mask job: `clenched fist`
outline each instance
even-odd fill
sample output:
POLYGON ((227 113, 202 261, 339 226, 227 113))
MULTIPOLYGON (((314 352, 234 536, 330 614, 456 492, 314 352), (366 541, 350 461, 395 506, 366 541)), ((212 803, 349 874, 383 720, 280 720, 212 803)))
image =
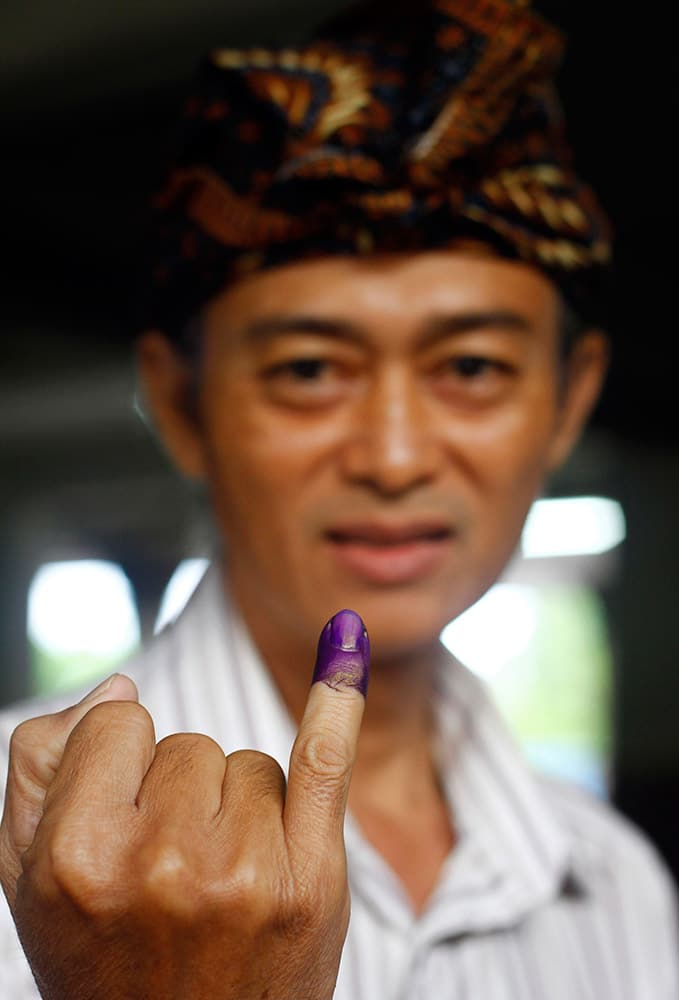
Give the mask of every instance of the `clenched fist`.
POLYGON ((271 757, 249 750, 225 756, 214 740, 194 734, 173 735, 156 744, 152 720, 136 699, 136 689, 127 677, 116 675, 77 705, 61 713, 24 722, 13 735, 5 810, 0 829, 0 878, 41 994, 47 1000, 209 1000, 328 1000, 332 997, 350 912, 342 825, 364 702, 368 662, 368 640, 360 617, 347 610, 336 615, 322 631, 314 680, 291 757, 287 790, 282 770, 271 757))

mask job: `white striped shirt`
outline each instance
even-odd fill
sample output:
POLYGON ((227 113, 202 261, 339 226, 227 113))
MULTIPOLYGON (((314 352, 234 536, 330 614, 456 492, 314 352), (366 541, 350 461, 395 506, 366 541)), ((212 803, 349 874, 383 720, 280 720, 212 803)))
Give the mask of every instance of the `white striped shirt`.
MULTIPOLYGON (((345 828, 353 911, 334 1000, 679 1000, 678 941, 674 891, 653 849, 626 821, 574 788, 537 778, 526 766, 479 680, 452 659, 440 679, 435 703, 441 772, 458 839, 425 912, 415 915, 396 876, 348 815, 345 828)), ((292 720, 245 630, 225 597, 217 571, 209 572, 176 624, 165 629, 126 669, 139 686, 140 699, 153 715, 158 739, 177 731, 202 732, 217 740, 226 752, 249 747, 273 755, 285 770, 295 732, 292 720)), ((4 1000, 27 1000, 38 996, 5 905, 0 914, 0 997, 4 1000)), ((21 719, 59 709, 71 698, 22 704, 0 714, 0 752, 5 756, 11 731, 21 719)))

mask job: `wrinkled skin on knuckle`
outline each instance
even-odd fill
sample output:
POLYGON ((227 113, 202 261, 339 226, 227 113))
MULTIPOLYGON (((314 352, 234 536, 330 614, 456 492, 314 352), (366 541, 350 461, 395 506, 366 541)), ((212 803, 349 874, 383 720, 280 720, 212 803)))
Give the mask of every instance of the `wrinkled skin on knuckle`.
POLYGON ((234 876, 227 892, 230 917, 224 938, 230 941, 237 960, 232 965, 235 978, 233 991, 225 994, 231 997, 270 997, 278 1000, 331 999, 337 969, 337 960, 346 932, 345 901, 331 917, 320 908, 317 896, 301 894, 290 879, 268 881, 262 879, 260 869, 242 867, 234 876))
POLYGON ((40 842, 27 850, 22 859, 23 876, 20 880, 22 891, 45 903, 66 903, 70 909, 90 919, 110 920, 117 913, 123 879, 109 852, 105 838, 100 837, 76 824, 62 822, 53 825, 48 836, 41 837, 40 842))
POLYGON ((307 894, 296 889, 279 907, 275 919, 271 926, 275 932, 293 943, 301 942, 307 939, 314 939, 324 926, 324 905, 316 893, 307 894))
POLYGON ((168 837, 155 840, 141 849, 133 862, 135 870, 135 905, 141 911, 159 915, 180 922, 190 922, 198 919, 205 898, 204 883, 201 873, 196 867, 193 854, 178 840, 168 837))
POLYGON ((0 830, 0 885, 4 894, 10 903, 14 896, 16 878, 19 874, 14 853, 8 841, 7 829, 4 825, 0 830))
POLYGON ((295 911, 296 901, 296 887, 285 853, 264 841, 254 848, 246 843, 238 853, 229 856, 222 875, 215 883, 215 893, 231 927, 239 934, 245 926, 254 937, 268 938, 280 932, 289 922, 295 911))
POLYGON ((194 924, 209 923, 243 936, 257 933, 270 925, 278 903, 268 872, 244 851, 239 857, 231 853, 222 855, 217 840, 207 837, 203 845, 195 839, 190 843, 179 837, 160 839, 144 847, 138 857, 138 864, 143 867, 139 881, 142 909, 161 914, 173 922, 194 924))
POLYGON ((320 870, 316 864, 297 864, 295 872, 296 904, 299 914, 309 914, 310 922, 317 925, 321 923, 332 924, 347 907, 349 902, 349 893, 346 870, 346 860, 343 852, 337 856, 328 853, 320 870))
POLYGON ((81 732, 87 735, 91 740, 96 740, 98 734, 105 730, 110 733, 116 733, 123 740, 134 732, 148 740, 154 740, 154 727, 152 719, 146 708, 137 702, 131 701, 112 701, 95 704, 87 713, 74 732, 81 732))
POLYGON ((293 943, 301 939, 310 932, 314 932, 319 922, 318 898, 305 895, 289 870, 286 868, 281 871, 277 870, 269 874, 268 897, 268 905, 259 911, 259 927, 262 937, 269 938, 286 939, 293 943))
POLYGON ((12 734, 9 747, 10 775, 17 792, 33 801, 44 797, 43 778, 45 774, 55 774, 60 761, 60 755, 56 753, 49 738, 50 722, 42 717, 21 723, 12 734))
MULTIPOLYGON (((96 745, 101 735, 106 731, 108 744, 112 735, 123 749, 132 744, 152 746, 154 741, 154 729, 152 720, 147 710, 134 702, 110 702, 99 704, 90 709, 71 734, 67 743, 69 781, 72 787, 85 786, 97 778, 92 772, 90 747, 96 745)), ((54 794, 54 785, 47 789, 45 800, 48 809, 54 794)))
POLYGON ((34 842, 24 853, 21 858, 21 866, 22 872, 17 884, 17 897, 32 898, 54 904, 64 898, 78 897, 77 888, 81 880, 81 875, 71 854, 68 834, 52 830, 49 836, 43 833, 38 842, 34 842))
POLYGON ((196 769, 196 762, 209 757, 220 762, 224 760, 224 754, 217 742, 205 734, 195 733, 178 733, 164 737, 158 744, 158 750, 162 749, 167 765, 190 777, 196 769))
POLYGON ((227 765, 227 781, 240 782, 247 786, 250 792, 259 782, 267 791, 271 787, 284 787, 285 781, 283 772, 277 761, 267 754, 253 750, 237 750, 228 755, 226 759, 227 765))
POLYGON ((268 926, 279 903, 267 874, 253 861, 241 860, 239 864, 230 869, 227 884, 222 884, 221 891, 224 907, 235 926, 243 924, 253 929, 268 926))
POLYGON ((221 809, 221 816, 258 839, 265 838, 275 842, 279 835, 286 792, 286 779, 281 767, 271 756, 255 751, 235 751, 226 758, 226 771, 224 781, 224 796, 221 809))
POLYGON ((307 777, 313 781, 315 789, 321 794, 325 785, 333 794, 348 781, 351 765, 351 749, 347 739, 339 732, 327 730, 323 732, 310 732, 298 738, 295 750, 298 768, 302 775, 307 777))

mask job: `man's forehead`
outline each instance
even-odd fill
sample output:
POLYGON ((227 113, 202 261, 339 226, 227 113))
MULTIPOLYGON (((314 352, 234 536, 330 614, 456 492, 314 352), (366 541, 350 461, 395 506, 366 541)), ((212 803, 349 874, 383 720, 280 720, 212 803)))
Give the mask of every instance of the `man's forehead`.
POLYGON ((381 321, 450 331, 482 325, 483 316, 496 316, 497 324, 518 329, 556 314, 559 296, 556 286, 536 268, 468 248, 452 250, 383 254, 366 257, 333 257, 287 264, 239 280, 213 299, 204 314, 208 321, 261 339, 280 333, 305 331, 332 334, 346 327, 347 332, 381 321))

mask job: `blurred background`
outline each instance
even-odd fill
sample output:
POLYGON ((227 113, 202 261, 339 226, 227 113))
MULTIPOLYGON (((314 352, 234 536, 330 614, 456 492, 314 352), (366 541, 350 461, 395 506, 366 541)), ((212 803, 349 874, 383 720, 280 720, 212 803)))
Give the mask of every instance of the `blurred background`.
MULTIPOLYGON (((79 684, 115 665, 177 611, 203 570, 211 549, 211 528, 202 499, 175 477, 136 410, 131 348, 139 252, 144 237, 148 199, 162 173, 182 95, 201 53, 213 46, 293 42, 346 0, 191 0, 99 0, 95 3, 5 0, 0 18, 0 108, 3 142, 0 206, 5 263, 0 270, 0 703, 79 684)), ((615 348, 608 388, 581 447, 531 514, 518 555, 501 584, 443 633, 443 640, 464 662, 486 678, 535 764, 607 796, 647 831, 679 876, 679 517, 679 449, 676 364, 671 360, 676 324, 677 165, 669 134, 679 114, 675 57, 655 4, 627 14, 621 5, 554 2, 536 4, 568 32, 570 44, 560 83, 579 169, 597 188, 616 225, 617 249, 611 327, 615 348)))

